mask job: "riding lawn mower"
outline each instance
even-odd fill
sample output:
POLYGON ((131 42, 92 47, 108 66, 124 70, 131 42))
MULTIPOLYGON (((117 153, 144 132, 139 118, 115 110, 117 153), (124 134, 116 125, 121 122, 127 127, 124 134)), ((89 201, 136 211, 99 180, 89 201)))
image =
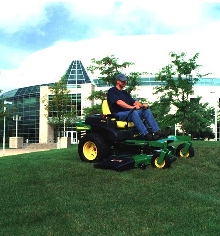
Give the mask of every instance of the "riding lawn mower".
MULTIPOLYGON (((76 126, 78 133, 79 140, 78 147, 78 153, 81 161, 93 163, 95 168, 110 169, 118 170, 120 171, 137 167, 145 169, 147 165, 151 165, 157 168, 169 168, 174 160, 178 157, 188 158, 194 156, 194 148, 192 147, 191 136, 175 136, 171 135, 157 140, 149 141, 145 141, 140 135, 132 122, 126 121, 121 121, 117 119, 117 115, 111 113, 108 106, 107 100, 104 100, 102 104, 102 114, 100 114, 89 116, 84 121, 78 122, 76 126), (174 143, 177 143, 177 147, 173 146, 174 143)), ((129 113, 127 117, 133 112, 133 108, 129 113)))

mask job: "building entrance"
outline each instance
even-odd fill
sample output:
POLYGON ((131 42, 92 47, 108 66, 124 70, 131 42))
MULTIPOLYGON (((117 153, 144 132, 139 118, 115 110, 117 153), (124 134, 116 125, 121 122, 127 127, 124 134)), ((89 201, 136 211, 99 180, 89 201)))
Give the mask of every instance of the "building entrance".
POLYGON ((66 137, 70 137, 71 139, 71 144, 77 144, 78 142, 77 135, 77 131, 66 131, 65 133, 66 137))

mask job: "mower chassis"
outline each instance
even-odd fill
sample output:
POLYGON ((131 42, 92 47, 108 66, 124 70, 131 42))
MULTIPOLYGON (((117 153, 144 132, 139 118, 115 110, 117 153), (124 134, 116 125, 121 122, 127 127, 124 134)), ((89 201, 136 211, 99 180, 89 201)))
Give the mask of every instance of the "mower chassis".
POLYGON ((128 129, 119 130, 114 127, 113 123, 99 116, 94 116, 89 118, 84 122, 78 124, 77 129, 79 131, 84 131, 84 135, 79 139, 78 152, 81 160, 88 162, 100 162, 108 158, 114 158, 118 157, 123 158, 129 157, 134 159, 134 167, 146 168, 145 167, 151 164, 153 167, 162 168, 170 167, 172 161, 176 160, 176 156, 183 157, 185 158, 194 156, 194 150, 192 146, 191 137, 189 136, 168 136, 167 138, 151 141, 146 141, 135 136, 134 131, 136 130, 128 129), (179 142, 183 142, 176 148, 169 143, 179 142))

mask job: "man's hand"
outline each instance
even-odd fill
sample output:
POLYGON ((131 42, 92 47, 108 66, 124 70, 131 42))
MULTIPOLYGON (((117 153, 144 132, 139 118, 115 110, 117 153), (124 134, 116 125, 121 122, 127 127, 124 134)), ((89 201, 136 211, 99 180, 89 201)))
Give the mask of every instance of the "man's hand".
POLYGON ((134 104, 134 106, 136 109, 137 110, 141 109, 141 106, 138 104, 134 104))
POLYGON ((148 104, 143 104, 142 107, 144 109, 148 109, 148 104))
POLYGON ((148 109, 148 104, 141 104, 140 102, 136 101, 135 101, 134 105, 133 103, 134 107, 136 107, 137 110, 142 109, 148 109))
POLYGON ((135 104, 134 107, 136 107, 137 110, 142 109, 148 109, 148 104, 135 104))

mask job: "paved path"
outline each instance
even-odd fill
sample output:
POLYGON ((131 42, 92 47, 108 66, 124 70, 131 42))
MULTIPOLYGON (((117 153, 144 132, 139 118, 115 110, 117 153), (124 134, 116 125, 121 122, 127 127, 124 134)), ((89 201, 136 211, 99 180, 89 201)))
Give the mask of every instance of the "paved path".
POLYGON ((4 154, 2 148, 0 151, 0 157, 7 156, 16 155, 26 153, 36 152, 43 151, 47 151, 51 149, 5 149, 5 150, 4 154))

